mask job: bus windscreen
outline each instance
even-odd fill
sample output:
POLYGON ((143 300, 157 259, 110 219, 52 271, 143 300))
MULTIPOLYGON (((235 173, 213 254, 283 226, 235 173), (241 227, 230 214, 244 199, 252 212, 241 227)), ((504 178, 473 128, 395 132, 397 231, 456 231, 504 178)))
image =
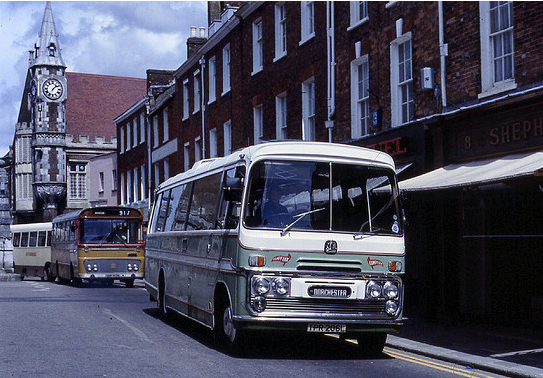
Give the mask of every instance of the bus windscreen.
POLYGON ((117 244, 134 244, 141 240, 141 222, 137 220, 101 219, 84 219, 80 228, 79 243, 117 244))

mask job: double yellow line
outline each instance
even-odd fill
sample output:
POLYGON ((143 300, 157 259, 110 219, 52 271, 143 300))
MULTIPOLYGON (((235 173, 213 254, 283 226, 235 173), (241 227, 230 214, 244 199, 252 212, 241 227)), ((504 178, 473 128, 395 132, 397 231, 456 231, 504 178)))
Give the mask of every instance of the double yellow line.
POLYGON ((386 347, 383 352, 391 357, 413 363, 421 365, 442 371, 466 377, 477 377, 492 378, 492 376, 486 375, 479 373, 466 369, 460 368, 456 368, 450 365, 442 363, 434 362, 427 359, 415 357, 386 347))

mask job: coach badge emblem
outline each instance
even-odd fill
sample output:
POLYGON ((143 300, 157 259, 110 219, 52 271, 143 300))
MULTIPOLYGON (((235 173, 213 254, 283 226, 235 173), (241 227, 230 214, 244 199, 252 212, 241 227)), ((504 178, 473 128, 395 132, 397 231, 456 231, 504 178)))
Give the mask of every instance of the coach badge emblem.
POLYGON ((327 240, 324 247, 324 252, 327 254, 336 254, 338 250, 337 243, 338 242, 331 240, 327 240))

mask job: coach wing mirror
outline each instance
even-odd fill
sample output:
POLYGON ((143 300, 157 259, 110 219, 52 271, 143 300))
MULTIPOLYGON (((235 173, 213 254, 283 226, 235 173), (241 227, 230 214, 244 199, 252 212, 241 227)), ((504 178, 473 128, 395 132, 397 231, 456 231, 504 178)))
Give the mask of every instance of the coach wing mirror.
POLYGON ((223 188, 224 192, 224 196, 227 201, 237 201, 237 202, 241 201, 242 183, 242 179, 239 177, 234 177, 226 176, 225 186, 223 188))

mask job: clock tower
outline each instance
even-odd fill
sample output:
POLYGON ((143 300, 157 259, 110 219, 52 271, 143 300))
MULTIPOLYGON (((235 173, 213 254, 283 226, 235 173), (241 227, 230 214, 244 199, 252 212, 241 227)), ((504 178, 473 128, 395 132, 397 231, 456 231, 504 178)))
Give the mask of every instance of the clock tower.
POLYGON ((47 2, 38 38, 32 51, 30 50, 28 79, 30 84, 30 96, 29 103, 31 132, 32 182, 33 204, 34 211, 40 212, 44 221, 50 220, 63 210, 66 202, 67 181, 66 176, 66 114, 65 109, 67 94, 66 69, 61 53, 61 49, 56 30, 50 2, 47 2))

